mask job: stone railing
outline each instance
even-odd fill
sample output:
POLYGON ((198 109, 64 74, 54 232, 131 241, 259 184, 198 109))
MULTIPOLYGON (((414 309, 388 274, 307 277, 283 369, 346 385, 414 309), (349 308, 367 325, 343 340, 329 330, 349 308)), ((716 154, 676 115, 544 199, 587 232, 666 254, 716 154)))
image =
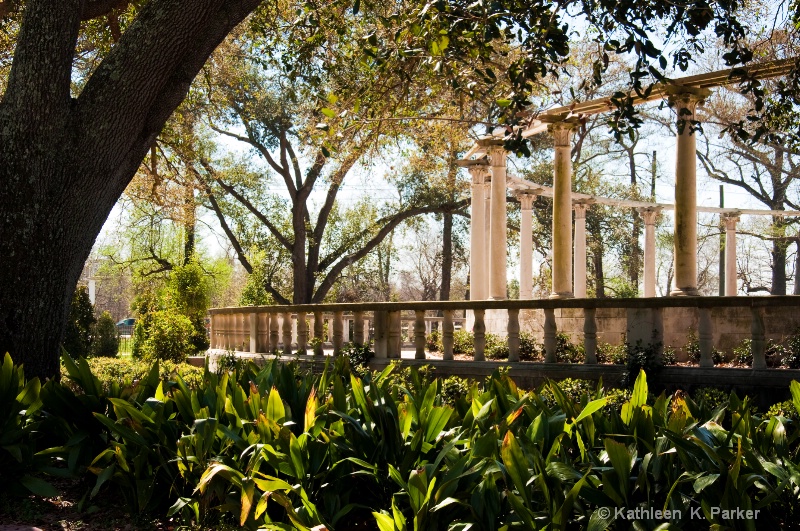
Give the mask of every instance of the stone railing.
POLYGON ((453 360, 453 332, 469 321, 474 335, 474 361, 484 361, 487 313, 491 313, 493 322, 503 319, 510 363, 519 360, 520 315, 535 311, 544 313, 542 328, 546 363, 556 362, 557 313, 582 310, 585 363, 596 364, 598 329, 596 315, 598 309, 625 309, 627 318, 627 339, 629 343, 660 343, 664 335, 664 309, 681 308, 695 312, 701 367, 713 366, 712 356, 714 327, 730 324, 725 312, 749 312, 753 369, 766 368, 765 352, 767 332, 764 312, 770 312, 770 321, 776 318, 794 321, 793 328, 800 324, 800 296, 772 296, 768 297, 683 297, 616 299, 585 299, 411 302, 393 303, 356 303, 220 308, 211 310, 211 348, 217 350, 235 350, 254 353, 286 352, 306 352, 310 355, 322 355, 327 342, 336 355, 350 336, 354 344, 364 344, 371 341, 377 358, 400 358, 404 328, 415 350, 415 359, 426 359, 426 335, 435 329, 440 332, 443 346, 442 359, 453 360), (442 317, 429 317, 428 313, 439 313, 442 317))

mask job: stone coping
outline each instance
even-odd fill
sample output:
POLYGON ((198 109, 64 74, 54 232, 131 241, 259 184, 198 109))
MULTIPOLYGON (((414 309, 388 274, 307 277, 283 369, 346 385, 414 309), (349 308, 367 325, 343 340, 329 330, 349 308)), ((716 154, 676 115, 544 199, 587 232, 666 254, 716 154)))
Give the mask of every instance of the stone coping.
POLYGON ((772 306, 788 307, 800 305, 800 295, 788 296, 765 296, 743 297, 739 296, 689 297, 678 296, 672 297, 595 299, 589 298, 510 300, 381 302, 335 303, 214 308, 209 311, 211 315, 219 315, 245 313, 347 312, 448 310, 533 309, 593 308, 623 308, 638 309, 680 307, 712 308, 729 307, 762 308, 772 306))

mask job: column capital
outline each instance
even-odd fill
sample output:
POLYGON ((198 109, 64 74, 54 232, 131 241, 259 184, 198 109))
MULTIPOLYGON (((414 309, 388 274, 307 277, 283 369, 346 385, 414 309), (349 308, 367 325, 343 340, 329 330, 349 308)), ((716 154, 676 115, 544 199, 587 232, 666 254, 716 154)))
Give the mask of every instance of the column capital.
POLYGON ((646 225, 654 225, 657 217, 663 209, 662 207, 641 207, 636 209, 643 218, 646 225))
POLYGON ((571 135, 577 124, 576 122, 568 121, 559 121, 548 124, 547 131, 553 135, 555 143, 555 147, 571 147, 571 135))
POLYGON ((689 119, 693 116, 698 105, 703 105, 705 101, 712 93, 709 89, 671 85, 667 87, 666 91, 668 95, 668 104, 672 107, 677 109, 681 119, 689 119), (689 113, 682 112, 685 108, 689 113))
POLYGON ((489 172, 486 166, 482 165, 474 165, 467 168, 472 178, 472 185, 483 185, 487 180, 488 175, 489 177, 489 172))
POLYGON ((591 202, 586 200, 579 200, 573 202, 573 211, 574 209, 576 219, 585 219, 586 212, 591 204, 591 202))
POLYGON ((721 217, 725 224, 727 230, 732 231, 736 231, 736 226, 740 218, 738 212, 736 213, 724 213, 721 217))
POLYGON ((522 210, 531 210, 534 202, 538 196, 536 194, 528 192, 516 192, 516 196, 520 202, 522 210))

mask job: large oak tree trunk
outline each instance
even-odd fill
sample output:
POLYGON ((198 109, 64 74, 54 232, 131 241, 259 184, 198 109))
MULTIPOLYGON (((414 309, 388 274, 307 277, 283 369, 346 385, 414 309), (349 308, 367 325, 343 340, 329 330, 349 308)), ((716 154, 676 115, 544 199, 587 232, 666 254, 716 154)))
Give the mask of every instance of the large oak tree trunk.
POLYGON ((26 367, 26 376, 59 377, 58 355, 69 305, 79 274, 103 223, 171 113, 184 98, 192 80, 215 47, 260 2, 256 0, 232 0, 150 1, 92 75, 77 98, 71 98, 72 64, 80 21, 84 14, 85 0, 29 0, 26 4, 7 87, 0 103, 0 272, 0 351, 7 351, 26 367))

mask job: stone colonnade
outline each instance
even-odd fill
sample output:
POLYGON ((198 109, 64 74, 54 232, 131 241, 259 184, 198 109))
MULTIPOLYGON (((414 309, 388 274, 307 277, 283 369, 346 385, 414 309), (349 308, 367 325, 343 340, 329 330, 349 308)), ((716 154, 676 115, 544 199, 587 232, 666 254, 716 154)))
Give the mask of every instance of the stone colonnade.
MULTIPOLYGON (((470 281, 471 300, 500 300, 506 298, 506 236, 507 224, 506 201, 506 154, 499 138, 483 138, 477 144, 487 154, 486 158, 459 161, 460 165, 469 169, 472 179, 470 281)), ((572 200, 571 135, 578 122, 571 118, 551 121, 546 128, 554 140, 553 214, 552 235, 552 290, 550 298, 586 297, 586 212, 592 201, 572 200)), ((699 294, 697 287, 697 226, 695 109, 711 93, 707 90, 688 87, 671 87, 669 101, 676 113, 678 125, 675 185, 674 246, 674 287, 669 294, 675 296, 694 296, 699 294)), ((516 194, 521 206, 520 233, 521 242, 519 271, 521 299, 532 299, 532 209, 536 196, 535 191, 519 190, 516 194)), ((644 267, 644 297, 654 297, 656 281, 655 221, 662 207, 638 208, 645 224, 644 267)), ((735 249, 737 215, 726 214, 726 295, 735 296, 737 291, 735 249)))

